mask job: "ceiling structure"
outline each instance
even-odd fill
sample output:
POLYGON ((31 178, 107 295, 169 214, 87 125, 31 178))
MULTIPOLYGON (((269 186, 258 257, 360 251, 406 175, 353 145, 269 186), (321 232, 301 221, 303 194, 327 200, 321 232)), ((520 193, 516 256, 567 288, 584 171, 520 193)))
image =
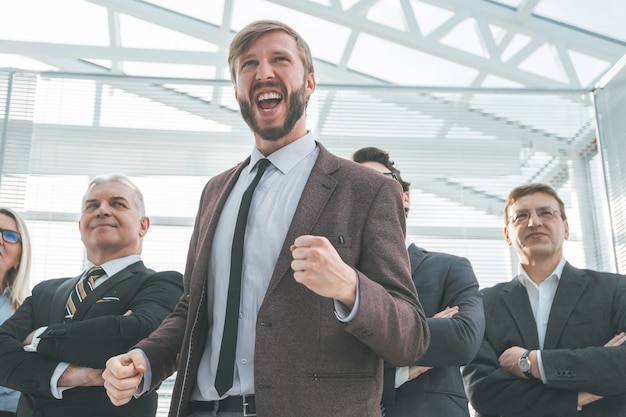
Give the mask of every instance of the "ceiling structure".
MULTIPOLYGON (((359 95, 343 105, 367 109, 369 103, 379 112, 389 111, 389 127, 401 140, 384 142, 386 147, 417 190, 486 212, 496 213, 511 184, 532 180, 558 183, 564 181, 572 155, 595 151, 595 127, 589 93, 600 78, 626 54, 626 33, 621 26, 626 14, 620 0, 551 2, 547 0, 215 0, 61 0, 23 0, 0 4, 0 67, 64 73, 140 76, 199 80, 228 80, 226 57, 229 43, 237 29, 258 18, 279 19, 293 26, 310 44, 315 60, 318 88, 326 98, 338 92, 349 96, 350 86, 358 87, 359 95), (419 153, 403 152, 413 129, 434 120, 432 128, 417 139, 419 153), (457 155, 442 171, 436 162, 445 155, 457 155), (506 179, 510 157, 520 170, 506 179), (419 117, 405 126, 401 124, 418 113, 419 117), (554 114, 548 114, 551 107, 559 110, 554 114)), ((321 106, 316 129, 334 147, 356 150, 360 143, 341 136, 341 125, 353 123, 332 112, 337 106, 321 106)), ((241 130, 241 122, 233 118, 228 109, 216 110, 215 120, 233 125, 233 131, 241 130)), ((161 94, 150 99, 169 100, 161 94)))
POLYGON ((72 72, 101 72, 133 75, 224 78, 227 48, 234 32, 249 21, 259 18, 276 18, 291 24, 307 39, 318 62, 317 71, 322 82, 358 84, 369 83, 479 87, 589 88, 626 52, 626 37, 620 25, 626 15, 618 0, 595 2, 591 10, 584 0, 569 1, 565 4, 546 0, 509 0, 504 2, 480 0, 213 0, 209 2, 194 0, 65 0, 58 2, 23 0, 0 5, 0 66, 56 70, 72 72))

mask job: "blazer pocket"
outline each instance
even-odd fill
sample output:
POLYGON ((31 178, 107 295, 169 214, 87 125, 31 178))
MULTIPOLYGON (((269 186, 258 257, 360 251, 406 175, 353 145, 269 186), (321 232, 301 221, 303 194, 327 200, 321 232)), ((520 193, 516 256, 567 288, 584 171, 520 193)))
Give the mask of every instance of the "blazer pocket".
POLYGON ((97 300, 96 303, 102 303, 116 301, 120 301, 119 297, 111 296, 106 296, 97 300))
POLYGON ((352 242, 352 238, 351 236, 343 235, 337 235, 335 236, 326 236, 326 237, 334 247, 338 250, 349 248, 351 247, 352 242))

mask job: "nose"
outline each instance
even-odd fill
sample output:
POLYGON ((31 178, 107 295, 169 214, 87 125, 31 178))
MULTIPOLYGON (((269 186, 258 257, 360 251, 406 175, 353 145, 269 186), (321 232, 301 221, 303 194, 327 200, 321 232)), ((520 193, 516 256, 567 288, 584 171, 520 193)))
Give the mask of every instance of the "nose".
POLYGON ((260 60, 258 67, 257 66, 256 79, 259 81, 263 81, 265 80, 274 78, 273 69, 271 65, 268 61, 264 60, 262 60, 261 62, 260 60))
POLYGON ((536 227, 542 224, 542 221, 540 217, 536 212, 532 211, 529 213, 528 227, 536 227))
POLYGON ((108 203, 107 202, 103 202, 99 204, 99 205, 96 212, 97 217, 107 216, 110 215, 110 207, 108 203))

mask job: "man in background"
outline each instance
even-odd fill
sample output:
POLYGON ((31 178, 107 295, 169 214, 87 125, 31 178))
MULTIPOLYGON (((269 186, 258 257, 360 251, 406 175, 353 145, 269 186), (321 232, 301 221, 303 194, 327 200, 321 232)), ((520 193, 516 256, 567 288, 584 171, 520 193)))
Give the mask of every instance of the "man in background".
POLYGON ((504 234, 507 243, 515 248, 520 260, 518 273, 512 280, 483 290, 486 321, 486 331, 478 354, 463 370, 470 400, 478 416, 529 417, 555 416, 626 417, 626 297, 626 278, 621 275, 576 268, 567 262, 563 255, 563 243, 569 236, 569 227, 564 204, 554 189, 547 184, 533 183, 514 188, 509 194, 504 210, 504 234))
MULTIPOLYGON (((468 259, 445 253, 430 252, 407 240, 413 281, 416 287, 420 301, 426 314, 431 337, 431 342, 425 354, 409 367, 386 367, 382 401, 383 416, 391 417, 432 416, 469 417, 468 403, 459 367, 470 361, 478 350, 485 326, 482 300, 478 282, 468 259)), ((355 152, 351 158, 357 162, 396 180, 402 185, 405 212, 408 216, 410 204, 409 182, 403 180, 400 171, 391 160, 387 151, 374 147, 366 147, 355 152)))
POLYGON ((23 392, 17 410, 17 417, 35 416, 46 417, 112 417, 119 416, 150 417, 157 413, 157 394, 153 393, 119 408, 112 405, 103 386, 102 372, 107 359, 114 355, 127 351, 134 343, 146 336, 171 312, 182 294, 181 273, 170 271, 158 273, 146 268, 141 260, 142 242, 150 226, 150 219, 146 216, 142 192, 124 176, 115 175, 107 177, 98 177, 91 182, 83 199, 79 228, 88 263, 87 270, 76 277, 46 280, 34 287, 32 294, 0 328, 0 384, 23 392))

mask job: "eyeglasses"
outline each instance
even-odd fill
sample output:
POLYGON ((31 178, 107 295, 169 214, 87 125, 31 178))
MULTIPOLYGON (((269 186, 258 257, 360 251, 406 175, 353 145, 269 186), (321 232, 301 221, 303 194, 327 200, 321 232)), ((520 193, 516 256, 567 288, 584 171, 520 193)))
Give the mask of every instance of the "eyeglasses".
MULTIPOLYGON (((513 224, 518 225, 527 224, 531 216, 530 212, 527 210, 521 210, 508 217, 513 224)), ((539 208, 534 210, 538 217, 543 221, 549 221, 555 218, 560 211, 550 208, 539 208)))
POLYGON ((395 173, 393 172, 382 172, 383 175, 390 177, 396 180, 398 180, 398 179, 395 173))
POLYGON ((4 242, 13 243, 17 243, 19 242, 21 238, 20 234, 16 231, 10 230, 0 229, 1 234, 4 242))

